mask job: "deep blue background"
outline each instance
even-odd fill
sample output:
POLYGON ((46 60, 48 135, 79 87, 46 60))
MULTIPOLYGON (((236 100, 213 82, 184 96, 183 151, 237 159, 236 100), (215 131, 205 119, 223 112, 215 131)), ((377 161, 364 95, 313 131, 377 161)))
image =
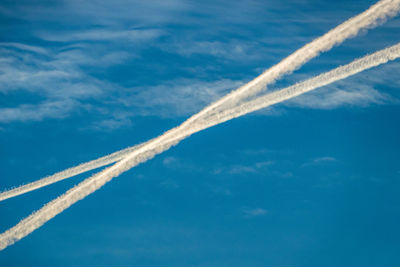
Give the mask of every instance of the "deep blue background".
MULTIPOLYGON (((400 218, 400 145, 398 60, 326 87, 287 103, 280 104, 266 111, 242 117, 196 134, 168 151, 118 177, 96 193, 79 202, 24 239, 0 252, 0 266, 11 266, 400 266, 400 231, 398 225, 400 218)), ((99 1, 88 3, 77 1, 1 1, 0 11, 0 185, 3 189, 29 182, 58 171, 152 138, 175 126, 213 100, 250 79, 313 39, 352 16, 368 8, 375 1, 241 1, 235 4, 230 1, 157 1, 145 4, 141 1, 99 1)), ((315 59, 290 76, 285 77, 271 87, 279 88, 338 66, 399 41, 399 18, 394 18, 382 26, 361 34, 315 59)), ((84 174, 19 197, 0 202, 0 232, 4 231, 90 174, 84 174)))

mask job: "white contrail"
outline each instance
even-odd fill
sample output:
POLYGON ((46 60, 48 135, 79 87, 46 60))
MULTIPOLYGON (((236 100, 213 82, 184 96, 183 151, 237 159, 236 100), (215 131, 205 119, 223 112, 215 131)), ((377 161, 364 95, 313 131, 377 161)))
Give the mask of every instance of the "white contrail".
MULTIPOLYGON (((341 43, 346 39, 356 35, 362 29, 375 27, 380 22, 398 13, 400 8, 400 0, 381 0, 364 12, 348 20, 327 33, 311 42, 298 50, 253 80, 223 97, 210 105, 184 122, 181 126, 181 130, 189 126, 197 120, 203 118, 216 110, 223 110, 227 108, 224 104, 229 104, 229 107, 235 106, 236 103, 244 99, 261 91, 266 85, 271 83, 284 74, 292 72, 322 52, 328 50, 335 45, 341 43)), ((136 148, 132 147, 125 150, 117 152, 119 156, 111 156, 106 159, 102 158, 97 161, 82 164, 64 171, 42 179, 35 182, 0 193, 0 201, 28 192, 81 173, 87 171, 116 162, 136 148)))
POLYGON ((3 249, 21 239, 76 202, 97 190, 113 178, 117 176, 142 162, 146 161, 176 144, 181 140, 189 136, 194 133, 217 124, 248 113, 286 100, 292 98, 309 91, 355 74, 362 71, 382 64, 400 57, 400 43, 396 45, 373 54, 357 60, 349 64, 290 87, 277 91, 271 93, 227 111, 227 112, 218 118, 207 122, 198 123, 186 130, 179 132, 179 127, 167 132, 163 135, 150 141, 145 145, 137 149, 115 164, 85 180, 56 199, 52 201, 36 212, 21 221, 15 226, 0 235, 0 249, 3 249), (178 134, 173 132, 178 130, 178 134))
POLYGON ((260 75, 248 83, 228 94, 205 108, 187 120, 183 125, 188 124, 215 109, 221 107, 231 100, 231 106, 244 99, 259 92, 266 87, 267 84, 273 83, 276 79, 297 69, 313 58, 317 56, 322 52, 329 50, 334 46, 353 36, 357 35, 362 30, 368 28, 372 28, 383 22, 388 18, 396 15, 400 9, 400 0, 381 0, 362 13, 346 21, 330 31, 299 49, 283 60, 276 65, 270 68, 260 75))
MULTIPOLYGON (((348 77, 363 71, 394 60, 400 57, 400 42, 398 44, 371 54, 360 59, 356 60, 351 63, 337 68, 331 71, 322 74, 284 89, 278 90, 244 103, 239 106, 235 107, 211 114, 208 120, 214 121, 213 124, 217 124, 227 121, 269 106, 295 97, 318 88, 348 77)), ((207 123, 207 117, 204 122, 207 123)))
POLYGON ((144 145, 144 143, 134 146, 118 151, 95 160, 90 161, 67 169, 49 176, 45 177, 33 182, 26 184, 20 186, 0 193, 0 201, 1 201, 38 189, 71 177, 111 164, 121 159, 136 149, 144 145))

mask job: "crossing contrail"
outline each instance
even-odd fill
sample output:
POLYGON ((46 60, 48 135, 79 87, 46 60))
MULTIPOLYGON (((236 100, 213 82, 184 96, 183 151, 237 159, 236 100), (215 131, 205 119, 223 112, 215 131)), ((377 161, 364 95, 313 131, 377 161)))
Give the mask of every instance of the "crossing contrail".
POLYGON ((356 16, 351 18, 333 29, 299 49, 248 83, 228 94, 205 108, 187 120, 184 124, 188 124, 217 108, 222 107, 231 100, 231 106, 240 101, 263 90, 267 85, 272 83, 280 77, 293 71, 299 68, 313 58, 317 56, 322 52, 327 51, 335 45, 342 43, 345 40, 358 34, 361 30, 374 27, 383 22, 387 19, 396 15, 400 9, 400 0, 381 0, 362 13, 356 16))
MULTIPOLYGON (((223 111, 230 107, 234 107, 239 102, 263 90, 266 86, 285 74, 290 73, 321 53, 344 41, 346 39, 356 35, 360 30, 373 27, 398 13, 400 9, 400 0, 381 0, 362 13, 350 19, 318 38, 299 49, 276 65, 272 67, 253 80, 228 94, 191 117, 182 124, 180 128, 181 130, 192 125, 192 123, 209 115, 218 111, 223 111)), ((86 163, 77 166, 44 178, 34 182, 0 193, 0 201, 26 193, 87 171, 95 169, 115 162, 122 158, 139 147, 134 146, 114 153, 108 156, 86 163)))
POLYGON ((366 70, 394 60, 400 57, 400 42, 398 44, 371 54, 360 59, 356 60, 351 63, 337 68, 331 71, 322 74, 284 89, 278 90, 244 103, 236 107, 217 112, 210 114, 210 118, 205 118, 205 121, 209 120, 213 125, 221 123, 225 121, 233 119, 269 106, 295 97, 318 88, 346 78, 366 70))
POLYGON ((347 77, 353 75, 362 71, 396 59, 400 57, 400 42, 396 45, 354 61, 347 65, 335 69, 331 71, 281 90, 273 92, 249 102, 243 104, 236 108, 229 109, 209 121, 197 122, 193 124, 193 126, 181 131, 179 126, 148 142, 127 155, 122 160, 85 180, 62 195, 50 202, 42 208, 26 218, 22 220, 15 226, 0 235, 0 249, 3 249, 21 239, 67 208, 100 188, 106 183, 115 177, 135 166, 150 159, 156 155, 168 149, 183 139, 197 132, 212 126, 259 109, 278 103, 297 96, 333 82, 347 77))
POLYGON ((49 176, 43 178, 33 182, 26 184, 20 186, 0 193, 0 201, 1 201, 38 189, 71 177, 114 163, 122 159, 126 155, 138 148, 144 145, 144 143, 134 146, 118 151, 95 160, 90 161, 67 169, 49 176))

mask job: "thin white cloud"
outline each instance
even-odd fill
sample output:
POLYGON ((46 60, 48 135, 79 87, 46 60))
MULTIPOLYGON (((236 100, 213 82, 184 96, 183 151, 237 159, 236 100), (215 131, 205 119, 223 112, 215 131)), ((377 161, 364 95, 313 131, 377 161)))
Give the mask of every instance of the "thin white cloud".
POLYGON ((242 210, 245 215, 245 217, 257 217, 266 215, 269 212, 265 209, 261 208, 257 208, 251 209, 246 208, 242 210))
POLYGON ((225 187, 221 186, 212 185, 208 185, 209 189, 215 194, 226 196, 232 196, 233 194, 233 192, 229 189, 225 187))
POLYGON ((77 66, 94 66, 104 68, 122 63, 130 59, 138 56, 133 52, 129 53, 125 51, 116 51, 105 49, 105 51, 97 45, 81 45, 73 47, 64 49, 60 52, 54 55, 54 61, 50 64, 53 66, 63 66, 68 68, 72 65, 77 66))
POLYGON ((182 171, 187 172, 187 171, 192 173, 202 171, 202 166, 184 159, 185 158, 180 158, 172 156, 169 156, 164 158, 162 162, 163 166, 171 170, 182 172, 182 171))
POLYGON ((329 156, 321 156, 323 157, 318 157, 311 160, 303 164, 302 167, 314 166, 319 165, 325 165, 331 163, 338 162, 338 161, 335 157, 329 156))
POLYGON ((394 61, 393 63, 385 65, 379 68, 373 69, 360 74, 319 89, 315 91, 305 94, 288 101, 285 105, 288 106, 294 106, 317 109, 332 109, 342 107, 365 107, 375 105, 398 103, 399 92, 396 90, 389 90, 392 88, 396 88, 400 87, 400 80, 397 79, 400 63, 394 61))
MULTIPOLYGON (((272 161, 259 161, 261 162, 256 162, 251 164, 245 165, 234 165, 223 168, 230 174, 258 174, 266 171, 267 168, 274 164, 274 162, 272 161)), ((216 173, 221 173, 223 170, 220 169, 220 171, 216 173)))
MULTIPOLYGON (((13 43, 0 43, 0 50, 1 54, 0 61, 0 94, 6 95, 16 92, 28 93, 28 97, 25 103, 9 104, 3 104, 0 110, 1 117, 0 122, 5 123, 16 121, 38 121, 48 118, 64 118, 81 109, 91 109, 91 100, 102 98, 112 87, 109 83, 102 81, 87 74, 81 70, 82 61, 87 62, 92 61, 93 65, 96 60, 95 55, 86 55, 69 50, 60 52, 56 50, 52 50, 23 44, 13 43), (72 55, 81 55, 81 61, 75 60, 72 55)), ((102 58, 101 56, 97 59, 101 62, 102 58)))
POLYGON ((388 103, 393 102, 393 98, 389 95, 372 88, 367 85, 359 85, 356 90, 344 90, 330 87, 311 94, 304 95, 293 100, 286 105, 291 105, 309 108, 318 109, 332 109, 337 108, 343 106, 353 106, 364 107, 369 106, 373 104, 384 104, 388 103))
POLYGON ((327 156, 323 157, 319 157, 314 159, 313 160, 314 163, 327 162, 337 161, 337 159, 333 157, 327 156))
POLYGON ((178 79, 178 80, 167 82, 157 86, 132 88, 129 91, 128 95, 120 95, 115 100, 130 109, 135 108, 136 115, 154 115, 164 117, 168 117, 185 116, 198 111, 205 105, 213 101, 225 93, 239 86, 244 82, 225 79, 207 82, 206 81, 187 79, 178 79))
POLYGON ((132 42, 147 41, 159 37, 164 33, 162 31, 155 29, 126 30, 114 29, 94 29, 96 30, 77 31, 73 32, 51 33, 38 33, 37 35, 41 38, 47 41, 66 42, 93 41, 109 41, 116 42, 122 40, 126 40, 132 42))
POLYGON ((188 5, 186 1, 180 0, 166 0, 146 1, 134 0, 130 1, 120 0, 111 1, 101 0, 87 1, 71 0, 66 1, 56 1, 50 5, 45 2, 31 2, 27 1, 21 2, 12 2, 12 5, 4 4, 0 9, 0 13, 9 17, 22 19, 26 21, 45 21, 49 23, 58 23, 63 22, 64 25, 73 26, 102 25, 113 26, 124 23, 133 24, 150 24, 154 25, 171 21, 175 21, 178 19, 174 15, 178 12, 186 10, 188 5))
POLYGON ((176 189, 180 187, 178 183, 174 180, 172 179, 168 179, 164 181, 159 184, 161 188, 162 187, 168 189, 176 189))
MULTIPOLYGON (((65 105, 64 112, 59 104, 62 100, 73 100, 78 102, 76 107, 80 108, 89 106, 82 100, 89 99, 99 99, 113 92, 112 96, 107 99, 107 103, 101 107, 93 107, 93 110, 102 109, 103 121, 93 122, 91 129, 104 130, 112 130, 125 125, 131 125, 133 116, 158 116, 167 117, 184 116, 196 112, 203 106, 211 102, 230 90, 240 85, 244 82, 226 79, 207 82, 195 79, 182 79, 166 82, 162 85, 132 88, 124 88, 117 85, 104 82, 87 75, 81 70, 80 65, 94 65, 98 62, 109 62, 109 64, 117 64, 129 56, 123 52, 113 52, 105 55, 89 54, 80 49, 88 51, 88 47, 84 46, 57 52, 47 50, 39 55, 9 48, 19 46, 15 44, 1 46, 4 56, 0 60, 0 65, 3 71, 0 75, 0 90, 5 93, 15 90, 24 90, 36 94, 43 100, 36 103, 26 103, 15 106, 4 106, 0 111, 4 115, 3 122, 38 120, 46 118, 63 118, 68 116, 68 112, 72 112, 71 105, 65 105), (52 107, 59 106, 56 113, 49 107, 52 102, 52 107), (35 106, 40 112, 29 115, 29 112, 35 112, 35 106), (120 108, 115 110, 115 104, 120 108)), ((345 106, 359 106, 363 107, 368 105, 393 103, 398 100, 391 95, 398 93, 394 90, 379 91, 373 87, 379 87, 383 84, 395 87, 400 86, 400 82, 395 79, 399 63, 393 63, 382 67, 383 70, 377 69, 315 91, 297 98, 285 105, 311 108, 330 109, 345 106)), ((256 113, 262 115, 281 114, 273 111, 256 113)))
POLYGON ((130 118, 134 116, 153 115, 167 117, 184 116, 197 111, 204 105, 209 103, 228 91, 240 85, 242 81, 221 80, 206 82, 199 80, 180 79, 168 82, 158 86, 131 88, 126 88, 100 80, 88 75, 82 70, 81 66, 95 66, 99 65, 103 68, 109 65, 118 64, 130 57, 126 52, 113 51, 107 54, 95 53, 87 46, 83 45, 59 51, 45 50, 45 55, 38 55, 4 46, 1 51, 4 56, 0 59, 0 66, 2 70, 0 74, 0 92, 6 94, 13 91, 26 91, 39 97, 41 101, 33 103, 22 103, 17 106, 1 107, 0 112, 8 115, 3 118, 2 122, 41 120, 45 118, 65 118, 71 110, 69 105, 65 105, 64 113, 60 104, 58 111, 53 114, 51 109, 45 108, 51 103, 59 103, 64 100, 73 100, 77 102, 76 108, 84 106, 86 99, 100 99, 108 95, 105 105, 92 108, 96 110, 100 110, 104 116, 102 121, 93 123, 91 129, 106 129, 110 130, 131 122, 130 118), (29 112, 35 112, 35 108, 42 111, 29 116, 29 112))
POLYGON ((269 53, 266 53, 265 48, 258 43, 241 40, 235 40, 227 42, 215 41, 199 41, 186 36, 182 37, 177 37, 173 36, 171 37, 176 40, 166 46, 161 48, 167 51, 175 53, 186 57, 190 57, 196 55, 207 55, 230 60, 244 62, 249 62, 253 60, 263 58, 264 60, 271 57, 269 53), (263 51, 265 55, 262 55, 263 51))
POLYGON ((123 111, 121 112, 115 111, 110 114, 105 116, 109 117, 108 118, 93 122, 90 126, 82 128, 80 129, 85 130, 90 130, 101 131, 106 132, 115 130, 115 129, 131 127, 133 124, 133 122, 131 118, 132 114, 123 111))
POLYGON ((5 47, 11 47, 16 48, 22 50, 33 52, 41 54, 48 54, 48 52, 46 49, 36 46, 24 44, 12 42, 2 42, 1 41, 0 46, 5 47))
POLYGON ((176 157, 170 156, 163 159, 163 165, 167 167, 171 167, 171 165, 176 164, 178 160, 177 159, 176 157))
POLYGON ((232 166, 229 170, 229 173, 232 174, 240 174, 251 173, 253 174, 258 173, 258 169, 253 166, 235 165, 236 166, 232 166))
POLYGON ((0 108, 0 123, 4 123, 18 121, 38 121, 42 120, 46 118, 62 118, 66 117, 78 107, 80 103, 70 99, 66 99, 68 100, 52 101, 45 102, 35 105, 24 104, 17 107, 9 108, 0 108))

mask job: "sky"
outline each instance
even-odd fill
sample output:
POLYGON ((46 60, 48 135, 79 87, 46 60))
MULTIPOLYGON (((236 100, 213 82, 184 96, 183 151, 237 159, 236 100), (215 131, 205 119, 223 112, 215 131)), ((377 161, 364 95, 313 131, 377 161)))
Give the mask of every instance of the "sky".
MULTIPOLYGON (((157 157, 126 172, 93 194, 73 206, 22 240, 0 252, 0 265, 5 266, 373 266, 400 266, 400 231, 398 224, 400 217, 400 101, 399 61, 397 60, 327 86, 264 110, 221 124, 194 135, 157 157)), ((130 1, 56 1, 4 1, 0 2, 0 190, 27 183, 72 166, 148 140, 179 124, 208 104, 255 77, 310 41, 375 3, 369 0, 324 1, 314 0, 190 1, 186 0, 130 1)), ((271 85, 268 90, 283 88, 399 42, 400 17, 395 17, 379 27, 366 31, 312 60, 300 69, 271 85)), ((87 173, 0 203, 0 233, 4 231, 91 174, 87 173)))

